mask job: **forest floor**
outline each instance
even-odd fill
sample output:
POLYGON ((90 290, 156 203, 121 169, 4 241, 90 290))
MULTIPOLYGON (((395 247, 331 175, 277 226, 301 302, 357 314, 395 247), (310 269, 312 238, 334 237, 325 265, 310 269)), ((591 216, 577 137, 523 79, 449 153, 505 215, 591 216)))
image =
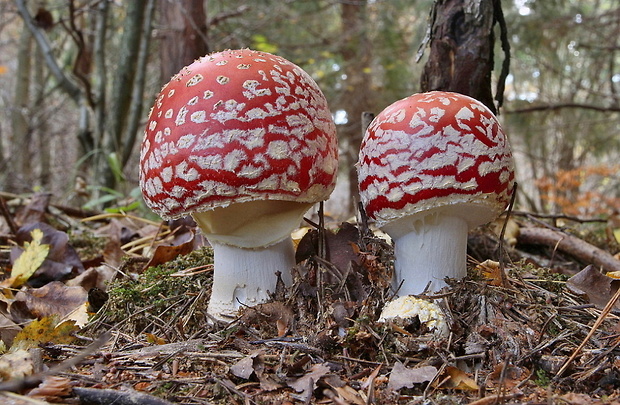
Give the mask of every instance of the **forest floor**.
POLYGON ((378 322, 380 311, 390 298, 392 246, 362 224, 330 223, 327 215, 298 233, 294 286, 277 289, 271 302, 244 311, 239 318, 227 324, 213 323, 206 314, 213 269, 211 251, 190 220, 163 223, 119 212, 95 215, 51 204, 47 195, 21 197, 5 195, 0 218, 0 267, 4 270, 0 284, 0 404, 355 404, 578 404, 620 403, 620 362, 619 291, 620 263, 614 255, 619 249, 613 221, 513 212, 509 220, 476 230, 468 237, 469 275, 465 280, 451 281, 443 291, 425 297, 443 308, 450 331, 437 332, 418 319, 407 322, 378 322), (505 222, 503 243, 497 236, 505 222))

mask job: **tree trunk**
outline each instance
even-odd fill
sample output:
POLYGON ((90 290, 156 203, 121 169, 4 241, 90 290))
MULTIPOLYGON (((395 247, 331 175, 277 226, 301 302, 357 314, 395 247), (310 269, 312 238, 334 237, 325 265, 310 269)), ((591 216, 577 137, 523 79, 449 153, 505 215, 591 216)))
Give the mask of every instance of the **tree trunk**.
POLYGON ((359 199, 356 165, 364 129, 362 125, 362 114, 371 110, 371 72, 370 68, 371 54, 371 48, 366 31, 367 9, 366 1, 358 1, 354 2, 342 2, 341 14, 343 31, 341 53, 344 63, 344 71, 346 75, 345 85, 343 93, 342 108, 346 111, 348 122, 340 127, 340 138, 345 150, 342 160, 344 168, 348 173, 350 198, 350 202, 348 212, 353 213, 356 209, 356 203, 359 199))
POLYGON ((99 162, 99 168, 102 172, 100 178, 104 180, 103 184, 107 187, 114 189, 118 180, 119 171, 122 167, 121 160, 122 156, 123 136, 127 127, 128 115, 131 106, 134 83, 137 71, 139 50, 142 39, 144 21, 148 0, 135 0, 128 3, 126 16, 120 48, 120 56, 115 76, 111 97, 108 104, 110 108, 107 118, 108 133, 103 152, 105 154, 99 162), (104 165, 107 160, 108 166, 104 165))
POLYGON ((30 88, 31 78, 32 42, 32 36, 28 29, 24 27, 20 36, 17 60, 17 74, 15 91, 13 103, 15 110, 11 115, 12 139, 9 149, 10 150, 9 163, 13 170, 6 170, 12 173, 7 179, 7 191, 18 192, 23 192, 27 190, 27 180, 31 178, 32 166, 33 160, 30 154, 30 149, 32 130, 30 112, 30 88))
POLYGON ((160 39, 161 83, 165 83, 183 67, 191 63, 199 57, 203 56, 209 52, 207 40, 207 21, 204 0, 182 0, 176 1, 164 0, 159 2, 160 7, 161 29, 160 39))
POLYGON ((138 56, 137 72, 132 94, 132 98, 124 142, 122 149, 121 162, 123 169, 130 159, 136 142, 137 136, 140 131, 139 126, 144 117, 143 111, 144 89, 146 80, 150 41, 153 23, 153 18, 156 0, 148 0, 143 28, 142 40, 140 44, 138 56))
MULTIPOLYGON (((52 165, 52 146, 51 133, 48 120, 42 117, 40 113, 45 107, 45 96, 46 72, 42 64, 35 64, 33 72, 37 90, 36 100, 34 108, 37 112, 35 125, 36 129, 35 135, 36 139, 36 147, 38 150, 39 174, 38 178, 40 186, 45 190, 51 191, 52 185, 52 179, 51 175, 52 165)), ((42 56, 39 49, 34 52, 37 56, 37 60, 40 60, 42 56)))
POLYGON ((91 145, 88 151, 99 149, 104 138, 106 118, 106 104, 107 99, 106 95, 107 83, 106 52, 105 42, 106 42, 109 11, 109 1, 102 1, 97 6, 94 21, 93 47, 95 71, 97 80, 94 86, 94 96, 96 101, 94 108, 94 123, 93 127, 94 135, 92 138, 96 145, 91 145))
POLYGON ((424 67, 421 82, 421 91, 428 91, 437 90, 458 92, 472 97, 480 101, 496 113, 496 107, 494 103, 491 85, 491 77, 494 61, 494 39, 493 28, 497 20, 496 16, 501 14, 501 2, 496 0, 436 0, 431 15, 430 57, 424 67))

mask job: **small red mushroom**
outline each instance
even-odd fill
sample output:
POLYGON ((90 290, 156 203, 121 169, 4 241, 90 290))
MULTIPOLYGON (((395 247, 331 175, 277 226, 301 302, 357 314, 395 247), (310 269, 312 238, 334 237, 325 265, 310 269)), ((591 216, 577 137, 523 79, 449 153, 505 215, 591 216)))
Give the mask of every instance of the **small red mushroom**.
POLYGON ((218 320, 234 316, 241 305, 254 305, 268 299, 276 284, 276 271, 281 271, 285 284, 291 281, 290 269, 294 264, 294 253, 290 234, 313 204, 327 199, 335 186, 338 154, 335 125, 325 98, 315 81, 302 69, 284 58, 272 54, 245 49, 223 51, 206 56, 185 67, 163 87, 149 115, 140 156, 140 184, 146 204, 165 220, 191 214, 206 235, 214 250, 214 278, 208 312, 218 320))
POLYGON ((360 197, 368 216, 393 239, 395 259, 394 289, 400 287, 399 295, 420 294, 428 287, 430 291, 436 291, 445 286, 445 277, 459 279, 466 276, 467 231, 476 226, 492 221, 507 207, 513 190, 514 174, 512 153, 507 139, 497 119, 488 108, 475 99, 456 93, 436 91, 413 95, 390 105, 377 116, 366 131, 360 150, 358 170, 360 197))

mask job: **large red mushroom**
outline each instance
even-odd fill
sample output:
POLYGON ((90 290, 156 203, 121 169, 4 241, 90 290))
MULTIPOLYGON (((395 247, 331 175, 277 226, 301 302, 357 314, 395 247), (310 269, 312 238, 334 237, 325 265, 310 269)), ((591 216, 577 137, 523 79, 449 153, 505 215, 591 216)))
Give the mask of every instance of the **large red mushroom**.
POLYGON ((466 275, 467 230, 493 220, 507 207, 513 190, 514 174, 512 153, 507 139, 497 119, 488 108, 475 99, 456 93, 435 91, 413 95, 390 105, 377 116, 367 130, 361 146, 358 170, 360 196, 367 215, 394 240, 395 274, 393 286, 401 296, 439 290, 445 286, 445 277, 459 279, 466 275))
POLYGON ((286 284, 291 282, 290 268, 294 265, 294 253, 290 234, 313 204, 327 199, 334 188, 337 171, 337 143, 335 126, 325 98, 315 81, 302 69, 284 58, 263 52, 245 49, 223 51, 206 56, 185 67, 163 87, 149 115, 140 155, 140 183, 145 203, 165 220, 191 214, 206 235, 214 251, 214 278, 208 312, 219 320, 235 316, 239 307, 264 302, 275 289, 278 270, 286 284))

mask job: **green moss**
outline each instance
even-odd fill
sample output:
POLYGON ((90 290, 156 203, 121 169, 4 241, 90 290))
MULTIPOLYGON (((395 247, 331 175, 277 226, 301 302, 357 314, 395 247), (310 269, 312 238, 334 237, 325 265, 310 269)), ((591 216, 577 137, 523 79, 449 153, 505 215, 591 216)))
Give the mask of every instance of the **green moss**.
POLYGON ((535 384, 541 387, 548 387, 551 382, 551 380, 546 371, 545 371, 541 369, 537 369, 535 373, 537 377, 534 381, 535 384))
POLYGON ((69 239, 69 243, 76 251, 82 262, 94 259, 100 256, 105 249, 107 243, 107 239, 103 237, 97 237, 91 232, 68 232, 69 239))
MULTIPOLYGON (((141 330, 147 326, 152 317, 165 321, 180 316, 179 310, 187 307, 186 302, 200 296, 206 289, 210 289, 212 282, 212 271, 181 273, 187 269, 200 268, 213 263, 213 257, 211 248, 202 248, 163 264, 148 268, 135 278, 126 277, 112 282, 108 291, 109 297, 105 311, 102 315, 108 324, 123 324, 131 330, 141 330)), ((200 303, 192 309, 200 309, 204 306, 200 303)))

